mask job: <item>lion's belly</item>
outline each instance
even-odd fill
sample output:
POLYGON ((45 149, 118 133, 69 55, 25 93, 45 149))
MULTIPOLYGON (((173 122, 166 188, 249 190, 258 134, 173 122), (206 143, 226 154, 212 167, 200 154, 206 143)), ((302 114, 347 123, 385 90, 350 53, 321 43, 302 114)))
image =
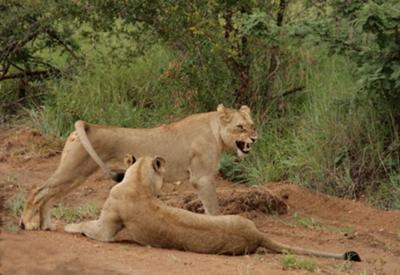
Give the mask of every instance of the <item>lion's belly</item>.
POLYGON ((175 230, 166 224, 165 227, 159 228, 154 228, 148 227, 141 229, 135 226, 128 229, 133 240, 138 243, 144 245, 148 245, 155 247, 174 249, 200 253, 215 254, 221 254, 240 255, 248 253, 253 253, 258 248, 259 243, 253 240, 246 239, 244 236, 231 236, 227 234, 219 232, 200 232, 196 230, 192 231, 186 229, 183 233, 179 230, 175 230))
MULTIPOLYGON (((149 129, 108 128, 100 129, 96 129, 98 137, 107 136, 107 140, 97 139, 89 137, 93 141, 95 149, 105 147, 108 149, 104 150, 97 150, 102 160, 109 160, 113 159, 122 162, 127 153, 131 154, 136 158, 147 156, 160 156, 166 160, 166 173, 164 176, 165 181, 179 181, 189 179, 189 166, 194 153, 193 145, 201 139, 200 148, 196 147, 197 152, 204 147, 205 154, 214 160, 218 150, 213 145, 214 137, 211 131, 208 127, 199 127, 194 124, 190 128, 174 129, 176 128, 161 127, 149 129)), ((204 173, 214 173, 217 168, 212 166, 212 171, 204 171, 204 173)))
POLYGON ((131 136, 131 138, 120 141, 118 145, 114 146, 119 148, 118 156, 116 158, 122 160, 125 154, 130 153, 137 158, 145 156, 160 156, 166 160, 166 172, 164 176, 165 181, 169 182, 172 181, 179 181, 189 179, 189 174, 188 170, 190 159, 190 147, 183 145, 177 146, 176 139, 172 144, 171 139, 165 139, 161 141, 157 137, 141 138, 140 139, 131 136))
POLYGON ((231 217, 223 216, 215 217, 196 214, 184 210, 178 209, 169 212, 170 207, 166 207, 159 212, 146 215, 147 219, 141 219, 126 225, 129 231, 133 240, 143 245, 150 245, 154 247, 168 248, 202 253, 217 254, 228 254, 239 255, 253 252, 259 247, 259 242, 254 233, 252 227, 240 228, 234 220, 238 217, 231 217), (206 222, 212 219, 218 219, 222 222, 206 222), (174 215, 179 213, 179 219, 174 215), (195 218, 194 222, 189 220, 195 218), (225 218, 229 222, 224 222, 225 218))
MULTIPOLYGON (((255 241, 247 239, 243 236, 233 236, 223 232, 200 232, 196 230, 186 230, 180 234, 171 234, 170 230, 165 232, 159 231, 159 236, 156 240, 150 237, 147 241, 150 245, 157 247, 177 249, 186 251, 190 251, 199 253, 216 254, 220 254, 241 255, 247 253, 253 253, 259 245, 255 241)), ((178 229, 175 233, 179 233, 178 229)))

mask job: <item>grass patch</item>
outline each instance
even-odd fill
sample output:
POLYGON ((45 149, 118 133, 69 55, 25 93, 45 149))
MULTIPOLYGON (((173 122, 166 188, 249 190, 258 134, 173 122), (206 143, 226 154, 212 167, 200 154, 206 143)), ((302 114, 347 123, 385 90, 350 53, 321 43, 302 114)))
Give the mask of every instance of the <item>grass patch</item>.
POLYGON ((283 222, 287 225, 295 227, 300 226, 309 229, 316 230, 320 230, 330 232, 345 234, 351 234, 354 232, 354 228, 347 226, 340 226, 340 227, 322 224, 321 222, 313 218, 302 216, 299 213, 295 212, 292 217, 291 221, 287 222, 283 222))
POLYGON ((376 185, 378 186, 371 186, 368 192, 368 201, 372 204, 384 208, 388 209, 392 208, 396 209, 400 209, 400 174, 396 174, 398 175, 393 175, 389 177, 388 181, 383 181, 376 185))
POLYGON ((239 162, 236 157, 231 154, 227 153, 224 153, 221 158, 220 163, 220 171, 222 174, 224 178, 237 183, 246 183, 250 180, 249 179, 246 174, 246 166, 239 162))
POLYGON ((20 229, 20 227, 14 224, 5 224, 7 225, 3 225, 1 228, 1 230, 8 232, 15 233, 19 231, 20 229))
POLYGON ((314 261, 305 259, 305 260, 300 259, 296 257, 293 255, 285 255, 281 257, 281 260, 280 260, 283 267, 283 268, 288 269, 295 269, 311 271, 315 271, 316 267, 316 263, 314 261))
POLYGON ((62 204, 57 205, 56 207, 52 209, 52 217, 58 220, 61 220, 67 223, 72 223, 77 222, 88 219, 93 219, 97 218, 100 212, 100 208, 96 206, 96 205, 92 203, 89 203, 79 207, 73 208, 66 207, 62 204))
POLYGON ((353 234, 355 231, 355 229, 349 226, 343 226, 339 227, 333 226, 324 226, 327 230, 328 231, 333 232, 340 233, 344 234, 348 236, 353 234))
POLYGON ((296 226, 299 226, 304 227, 310 229, 320 229, 322 228, 322 224, 317 220, 316 219, 302 216, 296 212, 296 213, 293 214, 292 219, 292 224, 296 226))
POLYGON ((21 191, 20 191, 14 195, 11 199, 7 200, 6 204, 6 208, 13 216, 20 217, 20 216, 22 213, 25 202, 25 192, 21 191))
POLYGON ((351 269, 353 265, 353 262, 351 261, 344 261, 344 262, 339 264, 338 266, 337 264, 337 270, 340 272, 349 272, 351 269))

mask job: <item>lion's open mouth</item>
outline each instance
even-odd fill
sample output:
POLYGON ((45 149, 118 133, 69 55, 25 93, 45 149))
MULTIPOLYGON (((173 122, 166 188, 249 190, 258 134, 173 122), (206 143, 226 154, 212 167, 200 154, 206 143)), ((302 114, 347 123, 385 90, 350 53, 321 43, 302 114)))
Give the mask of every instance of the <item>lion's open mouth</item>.
POLYGON ((244 154, 248 154, 250 152, 251 146, 250 144, 243 141, 236 141, 236 145, 239 151, 244 154))

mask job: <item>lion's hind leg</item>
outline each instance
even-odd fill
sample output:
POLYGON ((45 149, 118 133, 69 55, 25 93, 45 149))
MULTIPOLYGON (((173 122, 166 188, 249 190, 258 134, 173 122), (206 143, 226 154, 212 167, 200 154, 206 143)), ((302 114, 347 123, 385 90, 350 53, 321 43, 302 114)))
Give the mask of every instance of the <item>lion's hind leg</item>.
POLYGON ((52 225, 50 212, 52 205, 58 200, 85 181, 87 177, 97 169, 96 163, 90 159, 90 157, 73 134, 72 133, 65 145, 60 162, 56 171, 50 176, 48 180, 39 186, 31 190, 28 195, 25 204, 20 223, 21 228, 31 230, 41 229, 43 230, 56 228, 52 225))

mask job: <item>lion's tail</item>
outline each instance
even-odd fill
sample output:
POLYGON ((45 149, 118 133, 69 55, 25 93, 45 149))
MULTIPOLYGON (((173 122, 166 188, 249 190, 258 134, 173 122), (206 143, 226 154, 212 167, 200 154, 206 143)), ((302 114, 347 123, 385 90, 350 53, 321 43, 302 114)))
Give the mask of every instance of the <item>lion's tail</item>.
POLYGON ((79 138, 82 145, 91 157, 99 166, 105 174, 112 178, 114 181, 119 182, 123 180, 124 174, 123 172, 116 172, 109 169, 101 159, 94 149, 87 135, 86 131, 88 128, 88 124, 82 120, 78 120, 75 124, 75 128, 77 132, 79 138))
POLYGON ((273 251, 277 253, 291 253, 301 255, 308 255, 313 256, 333 258, 345 260, 356 261, 361 261, 361 259, 357 252, 352 251, 346 252, 342 254, 340 253, 336 253, 319 251, 286 245, 269 239, 265 234, 263 234, 261 246, 273 251))

